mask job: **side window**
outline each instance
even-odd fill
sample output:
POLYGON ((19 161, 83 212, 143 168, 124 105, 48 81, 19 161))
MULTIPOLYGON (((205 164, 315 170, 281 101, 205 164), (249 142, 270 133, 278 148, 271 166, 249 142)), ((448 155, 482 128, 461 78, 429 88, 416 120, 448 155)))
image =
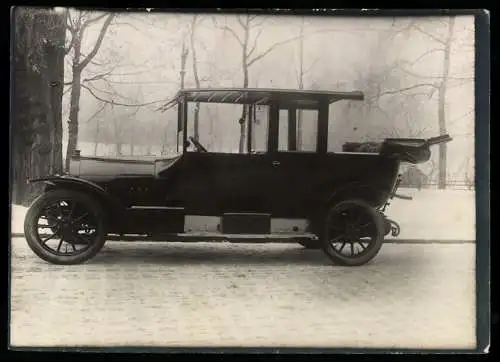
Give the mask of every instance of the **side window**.
POLYGON ((297 115, 297 125, 298 129, 297 140, 297 149, 300 151, 305 151, 312 152, 316 151, 317 141, 318 116, 318 112, 315 110, 298 110, 297 115))
POLYGON ((288 151, 289 147, 288 140, 288 110, 285 110, 281 109, 279 113, 278 147, 278 151, 288 151))
POLYGON ((261 153, 267 152, 268 125, 268 106, 255 106, 255 108, 252 131, 252 151, 261 153))

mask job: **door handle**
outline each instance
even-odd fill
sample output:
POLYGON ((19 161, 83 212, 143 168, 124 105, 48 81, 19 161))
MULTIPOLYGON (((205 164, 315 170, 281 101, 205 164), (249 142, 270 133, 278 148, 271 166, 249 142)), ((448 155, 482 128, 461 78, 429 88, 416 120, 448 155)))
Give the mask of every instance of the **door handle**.
POLYGON ((278 161, 273 161, 272 164, 275 168, 276 167, 280 165, 281 163, 278 161))

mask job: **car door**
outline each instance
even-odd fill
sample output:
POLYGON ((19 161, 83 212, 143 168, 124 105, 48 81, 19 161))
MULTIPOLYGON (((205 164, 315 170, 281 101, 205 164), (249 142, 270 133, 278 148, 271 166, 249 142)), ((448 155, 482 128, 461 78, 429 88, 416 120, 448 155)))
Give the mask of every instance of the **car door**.
POLYGON ((289 133, 288 110, 280 110, 278 131, 277 138, 278 145, 277 150, 269 152, 267 154, 268 191, 271 207, 276 217, 304 217, 308 215, 307 209, 311 207, 311 201, 310 196, 314 190, 312 190, 314 182, 317 178, 318 174, 322 172, 322 157, 315 152, 314 133, 314 114, 310 115, 312 119, 303 119, 302 127, 305 134, 300 141, 300 150, 296 150, 289 145, 290 137, 289 133), (303 141, 312 141, 314 142, 307 144, 303 141))
POLYGON ((278 120, 278 130, 274 129, 269 125, 269 119, 264 119, 265 124, 260 124, 261 128, 268 130, 259 134, 261 140, 265 139, 265 146, 262 142, 258 147, 260 157, 258 161, 260 174, 264 181, 263 185, 262 194, 263 203, 267 211, 275 217, 283 217, 289 214, 293 205, 293 198, 289 198, 294 192, 294 167, 290 168, 291 164, 282 158, 282 151, 288 149, 287 124, 286 110, 280 110, 278 120))
POLYGON ((266 201, 267 181, 268 176, 265 171, 267 161, 265 154, 217 154, 216 174, 217 192, 219 196, 220 204, 223 205, 224 212, 234 212, 265 213, 269 211, 266 201))
POLYGON ((315 185, 325 176, 326 166, 322 156, 312 152, 301 152, 280 151, 269 154, 269 172, 270 176, 269 191, 273 212, 277 217, 294 218, 301 218, 309 216, 309 210, 315 207, 312 196, 315 195, 315 185))
POLYGON ((262 170, 266 155, 202 152, 186 152, 183 156, 182 164, 178 171, 175 184, 177 189, 176 196, 185 206, 187 212, 193 214, 218 216, 228 212, 265 212, 266 208, 265 201, 266 179, 267 175, 262 170))

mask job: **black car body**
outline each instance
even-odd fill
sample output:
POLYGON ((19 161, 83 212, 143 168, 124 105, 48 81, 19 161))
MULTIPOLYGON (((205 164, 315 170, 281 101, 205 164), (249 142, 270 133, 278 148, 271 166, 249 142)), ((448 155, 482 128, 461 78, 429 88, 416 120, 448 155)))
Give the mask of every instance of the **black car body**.
POLYGON ((364 97, 361 92, 302 91, 273 89, 235 89, 183 89, 163 108, 178 107, 178 133, 182 140, 178 146, 182 151, 179 156, 159 159, 85 157, 76 152, 71 159, 69 175, 53 175, 32 182, 46 182, 46 191, 31 207, 25 222, 25 232, 28 242, 35 253, 49 262, 67 264, 82 262, 94 257, 107 239, 181 240, 188 238, 199 240, 225 238, 235 242, 241 239, 265 241, 287 240, 298 241, 308 248, 321 248, 337 263, 344 265, 362 265, 377 255, 385 235, 397 232, 397 224, 382 215, 388 200, 396 195, 400 162, 421 163, 430 159, 430 145, 451 140, 447 135, 428 140, 420 139, 387 139, 377 144, 345 143, 342 152, 328 152, 329 105, 338 101, 361 101, 364 97), (246 126, 247 148, 244 154, 213 153, 188 134, 188 103, 201 103, 228 103, 244 105, 247 109, 246 126), (317 117, 316 151, 306 152, 297 150, 297 113, 299 109, 316 111, 317 117), (257 105, 268 107, 267 151, 255 152, 252 148, 253 127, 252 116, 257 105), (215 218, 216 227, 211 232, 187 230, 186 219, 192 216, 209 216, 215 218), (40 217, 48 219, 49 235, 62 238, 56 250, 49 251, 35 227, 40 217), (287 150, 278 150, 280 111, 287 111, 287 150), (349 247, 352 255, 341 256, 328 240, 346 234, 341 248, 349 247), (371 242, 355 242, 361 246, 359 255, 353 252, 355 243, 345 239, 369 235, 371 242), (287 230, 273 228, 275 220, 288 220, 291 226, 287 230), (74 221, 77 209, 83 216, 87 211, 94 219, 82 224, 82 219, 74 221), (334 232, 330 227, 332 215, 337 215, 341 231, 334 232), (346 226, 348 213, 363 221, 350 222, 356 227, 346 226), (71 246, 68 254, 61 251, 63 242, 71 246), (75 229, 76 223, 81 230, 95 230, 86 234, 75 229), (76 249, 83 244, 82 251, 76 249))

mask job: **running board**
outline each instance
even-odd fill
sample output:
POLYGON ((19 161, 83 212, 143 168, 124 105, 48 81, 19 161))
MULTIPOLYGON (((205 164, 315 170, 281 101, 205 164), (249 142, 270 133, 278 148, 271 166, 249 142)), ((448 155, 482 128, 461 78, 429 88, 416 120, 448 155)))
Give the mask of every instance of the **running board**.
POLYGON ((317 240, 318 238, 315 234, 309 233, 292 233, 256 234, 228 234, 205 232, 189 232, 185 233, 170 234, 156 235, 130 235, 132 234, 123 235, 109 234, 106 239, 112 241, 153 241, 176 242, 205 242, 210 241, 214 242, 221 241, 227 241, 233 243, 269 243, 274 242, 285 243, 287 242, 294 243, 300 240, 309 239, 317 240))

